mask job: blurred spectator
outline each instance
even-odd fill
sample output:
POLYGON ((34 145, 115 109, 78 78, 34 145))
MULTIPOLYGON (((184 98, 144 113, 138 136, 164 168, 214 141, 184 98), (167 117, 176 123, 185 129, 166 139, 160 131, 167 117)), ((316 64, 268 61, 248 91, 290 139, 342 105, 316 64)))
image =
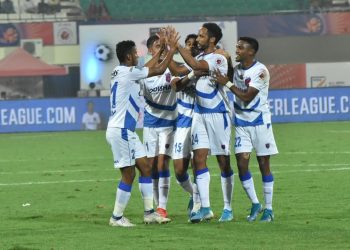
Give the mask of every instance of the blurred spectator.
POLYGON ((99 13, 100 17, 99 19, 103 21, 110 20, 112 19, 110 15, 109 11, 106 4, 105 4, 104 0, 100 0, 99 5, 99 13))
POLYGON ((50 12, 55 13, 60 12, 61 9, 60 0, 49 0, 48 4, 50 9, 50 12))
POLYGON ((42 0, 40 0, 42 1, 38 3, 38 13, 43 14, 50 14, 50 9, 48 4, 44 2, 46 1, 42 0))
POLYGON ((5 91, 2 91, 0 94, 0 100, 6 100, 7 99, 7 95, 5 91))
POLYGON ((319 0, 310 0, 309 3, 309 10, 310 14, 313 14, 322 12, 321 3, 319 0))
POLYGON ((37 7, 33 0, 26 0, 22 1, 22 2, 20 6, 22 12, 31 13, 36 13, 37 11, 37 7))
POLYGON ((89 20, 93 21, 97 20, 98 12, 97 14, 98 10, 97 12, 97 6, 95 0, 91 0, 89 4, 89 6, 86 14, 88 19, 89 20))
POLYGON ((89 21, 96 21, 100 20, 103 21, 110 20, 112 19, 110 15, 110 13, 106 4, 104 1, 105 0, 100 0, 98 4, 97 4, 95 0, 91 0, 86 14, 89 21))
POLYGON ((88 104, 88 110, 87 112, 83 114, 82 121, 83 129, 86 130, 96 130, 101 128, 101 122, 100 115, 96 112, 94 110, 94 103, 91 101, 89 101, 88 104))
POLYGON ((2 3, 1 9, 2 13, 8 13, 6 14, 15 13, 14 5, 13 4, 12 0, 4 0, 2 3))

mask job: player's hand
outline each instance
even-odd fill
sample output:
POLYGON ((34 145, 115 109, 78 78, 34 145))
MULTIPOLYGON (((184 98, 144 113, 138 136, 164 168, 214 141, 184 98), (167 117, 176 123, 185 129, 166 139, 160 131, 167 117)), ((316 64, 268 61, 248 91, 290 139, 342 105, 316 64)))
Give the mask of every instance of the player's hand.
POLYGON ((175 30, 174 28, 174 32, 171 33, 168 37, 168 42, 167 40, 168 45, 170 48, 170 50, 177 50, 178 46, 178 42, 180 38, 180 37, 179 33, 175 31, 175 30))
POLYGON ((166 28, 161 28, 159 32, 158 34, 157 32, 157 36, 159 37, 159 40, 161 47, 164 47, 166 43, 166 28))
POLYGON ((218 69, 217 68, 214 72, 213 77, 216 82, 222 85, 225 85, 229 80, 230 79, 226 76, 221 74, 220 70, 218 69))

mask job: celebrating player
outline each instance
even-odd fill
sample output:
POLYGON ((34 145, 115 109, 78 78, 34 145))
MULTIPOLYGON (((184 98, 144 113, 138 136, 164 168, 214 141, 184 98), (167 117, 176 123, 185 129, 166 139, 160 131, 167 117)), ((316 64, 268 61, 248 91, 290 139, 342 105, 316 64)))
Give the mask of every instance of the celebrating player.
POLYGON ((227 74, 227 61, 225 57, 219 54, 214 54, 217 44, 222 36, 221 28, 216 23, 205 23, 199 31, 197 39, 198 45, 203 52, 194 58, 185 48, 178 46, 178 50, 185 61, 193 70, 203 72, 204 76, 196 77, 193 71, 188 75, 189 80, 195 79, 196 85, 196 95, 195 112, 193 117, 191 133, 192 144, 194 155, 194 166, 196 177, 196 181, 202 205, 201 209, 192 215, 190 220, 194 223, 213 218, 213 213, 210 207, 209 190, 210 177, 209 170, 206 163, 208 154, 215 155, 221 170, 221 181, 224 200, 224 209, 219 221, 223 222, 232 220, 233 216, 231 204, 233 188, 233 172, 230 165, 230 139, 231 127, 229 122, 230 118, 230 111, 228 99, 223 86, 216 83, 212 77, 212 73, 216 70, 220 70, 223 74, 227 74))
MULTIPOLYGON (((115 168, 120 169, 121 173, 121 180, 117 189, 114 210, 109 222, 111 226, 116 226, 129 227, 134 226, 123 214, 131 195, 131 187, 136 174, 135 167, 140 171, 139 186, 144 203, 144 223, 164 223, 171 220, 164 218, 154 211, 153 206, 153 192, 151 174, 151 167, 148 163, 144 147, 140 141, 135 131, 136 124, 139 112, 139 107, 138 100, 140 92, 139 80, 149 77, 162 74, 166 69, 176 49, 176 45, 178 38, 176 33, 169 41, 170 50, 162 62, 152 67, 146 67, 140 68, 136 66, 138 62, 138 57, 136 47, 134 41, 123 41, 117 44, 116 51, 120 64, 114 70, 112 74, 110 103, 111 113, 106 133, 106 138, 111 147, 113 155, 115 168)), ((157 57, 151 59, 158 61, 157 57)))
POLYGON ((278 153, 271 125, 271 115, 268 105, 268 92, 270 76, 266 66, 256 60, 255 56, 259 48, 259 44, 256 39, 248 37, 240 37, 236 47, 236 61, 240 63, 234 68, 233 75, 233 83, 217 69, 215 78, 217 82, 228 87, 235 95, 234 107, 235 111, 234 123, 235 127, 235 144, 234 146, 239 173, 239 177, 244 189, 252 203, 251 211, 247 219, 249 221, 254 221, 262 210, 262 206, 259 201, 256 194, 253 179, 248 167, 251 152, 254 148, 257 155, 257 159, 262 177, 265 203, 265 207, 260 221, 269 222, 274 219, 272 207, 272 202, 274 178, 270 170, 270 156, 278 153))

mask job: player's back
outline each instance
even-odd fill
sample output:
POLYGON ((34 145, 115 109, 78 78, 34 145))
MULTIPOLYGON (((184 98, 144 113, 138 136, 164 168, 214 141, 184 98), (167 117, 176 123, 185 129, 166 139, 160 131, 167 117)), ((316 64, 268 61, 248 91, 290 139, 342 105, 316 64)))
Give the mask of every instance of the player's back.
POLYGON ((270 76, 268 71, 265 65, 257 61, 252 65, 252 66, 246 69, 239 65, 235 66, 234 71, 234 82, 236 86, 244 91, 250 86, 260 91, 258 93, 252 101, 248 103, 241 100, 235 96, 234 104, 235 114, 235 126, 252 126, 264 124, 271 122, 271 115, 269 110, 268 101, 268 92, 270 76))
POLYGON ((147 77, 148 73, 148 68, 146 67, 141 68, 137 67, 129 67, 120 65, 116 67, 112 73, 111 84, 110 106, 111 112, 108 124, 108 127, 126 128, 132 131, 136 130, 135 129, 140 109, 140 86, 138 80, 142 79, 147 77))
POLYGON ((170 71, 167 69, 164 74, 144 79, 142 82, 142 92, 145 98, 145 106, 144 127, 163 127, 174 126, 177 114, 176 105, 176 92, 172 89, 170 84, 171 76, 170 71))
POLYGON ((222 74, 226 75, 228 67, 226 58, 222 55, 213 53, 207 54, 202 53, 197 56, 195 60, 204 60, 208 63, 209 67, 209 75, 200 77, 196 83, 196 99, 195 112, 202 113, 223 113, 230 112, 229 102, 225 88, 221 85, 216 83, 212 76, 213 76, 214 71, 218 69, 222 74))

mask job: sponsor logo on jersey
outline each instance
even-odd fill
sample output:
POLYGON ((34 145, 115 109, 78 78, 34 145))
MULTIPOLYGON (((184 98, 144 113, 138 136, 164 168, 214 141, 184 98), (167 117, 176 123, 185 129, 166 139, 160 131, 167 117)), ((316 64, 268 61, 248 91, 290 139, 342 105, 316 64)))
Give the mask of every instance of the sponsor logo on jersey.
POLYGON ((171 85, 162 85, 164 86, 159 86, 149 89, 149 93, 151 94, 152 93, 163 92, 167 92, 171 90, 171 85))
POLYGON ((171 81, 171 75, 172 74, 168 73, 164 76, 166 76, 166 81, 169 82, 171 81))
POLYGON ((116 70, 114 70, 111 75, 112 78, 116 77, 118 73, 118 71, 116 70))

